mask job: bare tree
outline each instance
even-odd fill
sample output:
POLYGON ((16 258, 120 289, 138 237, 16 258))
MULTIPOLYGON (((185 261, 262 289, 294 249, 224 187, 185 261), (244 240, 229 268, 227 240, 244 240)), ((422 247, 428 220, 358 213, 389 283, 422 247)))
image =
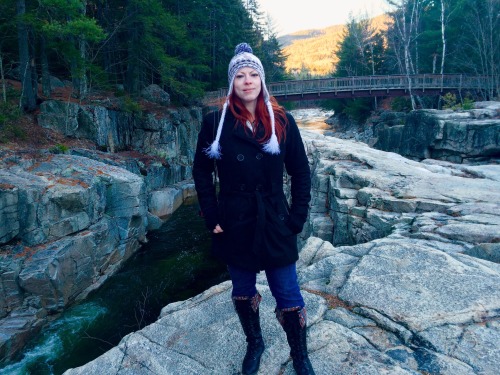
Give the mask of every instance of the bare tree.
POLYGON ((441 8, 440 14, 441 28, 442 50, 441 63, 441 67, 440 74, 443 75, 444 73, 444 69, 446 52, 446 48, 445 17, 445 0, 441 0, 440 2, 441 8))
POLYGON ((472 51, 477 57, 474 69, 478 75, 483 75, 488 77, 489 86, 483 89, 486 100, 494 97, 496 92, 497 96, 500 89, 500 36, 498 32, 500 28, 500 2, 497 0, 487 0, 477 1, 472 1, 472 18, 468 26, 469 32, 472 37, 470 46, 472 51))
POLYGON ((392 46, 398 59, 398 64, 402 69, 402 73, 406 75, 412 107, 412 109, 416 109, 416 102, 412 90, 412 81, 410 75, 417 73, 418 69, 415 65, 414 58, 418 61, 418 26, 421 13, 421 0, 387 0, 390 5, 396 8, 390 14, 393 21, 393 29, 398 38, 393 38, 393 42, 397 42, 392 46), (414 57, 412 55, 412 48, 415 48, 414 57))
POLYGON ((36 80, 33 80, 32 73, 34 61, 30 55, 29 40, 29 32, 28 27, 24 19, 24 15, 26 14, 26 5, 25 0, 16 0, 16 8, 18 19, 17 27, 18 31, 18 42, 20 62, 20 71, 22 86, 22 91, 20 101, 20 106, 26 110, 31 111, 36 108, 36 80))

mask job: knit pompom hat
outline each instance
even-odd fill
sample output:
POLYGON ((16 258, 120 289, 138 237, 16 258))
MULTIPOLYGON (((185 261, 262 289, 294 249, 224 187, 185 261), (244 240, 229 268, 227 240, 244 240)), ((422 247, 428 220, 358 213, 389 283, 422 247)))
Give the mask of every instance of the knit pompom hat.
POLYGON ((274 114, 270 100, 270 96, 265 83, 265 73, 261 61, 254 55, 251 47, 246 43, 239 43, 235 49, 235 54, 229 63, 228 72, 228 82, 229 84, 228 95, 223 106, 221 117, 219 122, 215 139, 211 145, 205 149, 205 153, 211 158, 219 159, 221 155, 220 138, 227 109, 229 102, 229 98, 233 90, 233 85, 236 74, 239 70, 245 67, 249 67, 257 71, 261 79, 261 84, 264 100, 270 116, 272 131, 270 139, 263 145, 263 149, 266 153, 273 154, 279 154, 280 150, 279 143, 276 135, 274 114))

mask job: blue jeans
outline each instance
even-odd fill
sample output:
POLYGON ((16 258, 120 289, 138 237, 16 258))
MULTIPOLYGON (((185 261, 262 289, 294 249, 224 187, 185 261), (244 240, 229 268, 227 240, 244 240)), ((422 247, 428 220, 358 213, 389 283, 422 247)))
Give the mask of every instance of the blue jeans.
MULTIPOLYGON (((265 271, 267 279, 271 292, 275 299, 278 309, 283 309, 297 307, 303 308, 305 305, 298 283, 295 262, 293 264, 279 268, 267 269, 265 271)), ((256 279, 257 273, 236 267, 232 266, 228 266, 233 286, 232 297, 252 297, 257 294, 256 283, 256 279)))

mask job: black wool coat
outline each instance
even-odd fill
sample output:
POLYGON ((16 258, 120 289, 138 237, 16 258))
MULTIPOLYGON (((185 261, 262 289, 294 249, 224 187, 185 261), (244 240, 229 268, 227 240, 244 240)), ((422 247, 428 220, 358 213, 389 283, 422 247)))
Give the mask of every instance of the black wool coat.
MULTIPOLYGON (((254 271, 283 266, 294 263, 298 258, 297 239, 296 235, 301 232, 306 219, 309 206, 311 182, 310 169, 302 140, 297 126, 293 117, 287 113, 286 137, 280 141, 280 154, 272 155, 265 152, 250 131, 237 122, 232 112, 228 110, 226 114, 220 141, 222 157, 215 161, 207 156, 204 151, 214 140, 220 116, 220 111, 209 113, 205 117, 199 134, 193 168, 193 175, 200 205, 207 227, 211 232, 219 223, 224 233, 212 234, 212 254, 227 264, 254 271), (290 207, 283 192, 284 168, 291 179, 291 202, 290 207), (213 175, 216 165, 219 182, 219 191, 217 195, 213 175)), ((262 132, 262 125, 257 129, 257 139, 262 132)))

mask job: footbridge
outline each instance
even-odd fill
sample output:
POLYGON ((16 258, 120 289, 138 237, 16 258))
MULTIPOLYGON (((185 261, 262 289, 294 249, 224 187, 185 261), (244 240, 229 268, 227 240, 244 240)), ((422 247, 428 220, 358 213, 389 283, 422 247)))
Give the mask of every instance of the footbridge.
MULTIPOLYGON (((473 76, 458 74, 419 74, 417 75, 408 75, 362 76, 283 81, 268 83, 267 86, 271 94, 281 101, 316 100, 320 99, 343 98, 396 96, 423 95, 438 95, 449 92, 460 92, 475 91, 488 88, 491 84, 488 76, 473 76)), ((227 87, 209 93, 205 96, 204 104, 209 105, 219 103, 227 94, 227 87)))

